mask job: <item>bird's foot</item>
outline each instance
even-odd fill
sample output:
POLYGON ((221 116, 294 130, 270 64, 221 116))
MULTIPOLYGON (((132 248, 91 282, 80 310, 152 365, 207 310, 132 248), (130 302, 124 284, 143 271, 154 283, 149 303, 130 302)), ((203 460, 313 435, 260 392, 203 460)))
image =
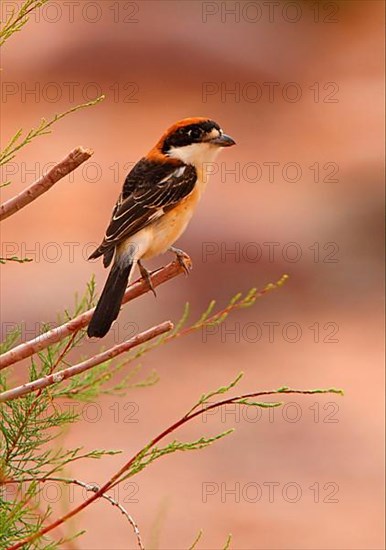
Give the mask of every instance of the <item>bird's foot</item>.
POLYGON ((137 262, 141 275, 142 279, 145 281, 149 288, 153 293, 156 298, 156 292, 151 280, 151 272, 148 271, 142 264, 140 260, 137 261, 137 262))
POLYGON ((180 249, 176 248, 172 246, 168 250, 176 255, 176 258, 179 263, 183 269, 186 275, 190 275, 189 274, 192 268, 192 261, 189 255, 180 249))

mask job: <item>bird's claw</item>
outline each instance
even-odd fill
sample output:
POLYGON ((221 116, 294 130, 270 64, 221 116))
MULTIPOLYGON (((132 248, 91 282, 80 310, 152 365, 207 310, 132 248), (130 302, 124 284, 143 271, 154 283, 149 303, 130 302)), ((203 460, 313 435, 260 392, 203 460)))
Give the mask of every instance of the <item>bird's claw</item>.
POLYGON ((142 279, 145 281, 149 288, 151 290, 155 297, 157 297, 157 295, 154 287, 151 280, 151 272, 148 271, 142 264, 138 259, 138 265, 141 275, 142 279))
POLYGON ((189 255, 180 249, 174 247, 170 247, 170 251, 174 253, 178 262, 183 269, 186 275, 190 275, 189 274, 192 268, 192 261, 189 255))

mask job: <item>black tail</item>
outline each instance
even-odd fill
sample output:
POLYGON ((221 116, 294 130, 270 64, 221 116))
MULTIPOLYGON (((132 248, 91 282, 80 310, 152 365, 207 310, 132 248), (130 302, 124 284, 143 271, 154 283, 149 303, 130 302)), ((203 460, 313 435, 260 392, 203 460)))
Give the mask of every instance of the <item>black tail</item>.
POLYGON ((115 261, 112 267, 99 300, 92 318, 88 327, 87 333, 89 337, 96 337, 101 338, 107 334, 113 322, 118 316, 122 300, 133 264, 133 261, 129 258, 118 257, 115 261))

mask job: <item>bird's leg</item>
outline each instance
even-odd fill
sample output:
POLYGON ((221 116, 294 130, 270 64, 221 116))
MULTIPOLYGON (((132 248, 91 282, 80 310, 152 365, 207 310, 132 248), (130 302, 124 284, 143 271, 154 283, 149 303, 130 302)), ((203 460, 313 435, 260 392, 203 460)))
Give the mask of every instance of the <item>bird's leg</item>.
POLYGON ((172 246, 167 250, 176 254, 176 258, 179 263, 182 267, 183 268, 186 275, 189 275, 189 273, 192 268, 192 261, 188 254, 181 250, 172 246))
POLYGON ((153 293, 156 298, 156 293, 155 289, 151 281, 151 276, 150 278, 151 273, 144 267, 140 260, 137 261, 137 262, 141 275, 142 279, 146 282, 149 288, 153 293))

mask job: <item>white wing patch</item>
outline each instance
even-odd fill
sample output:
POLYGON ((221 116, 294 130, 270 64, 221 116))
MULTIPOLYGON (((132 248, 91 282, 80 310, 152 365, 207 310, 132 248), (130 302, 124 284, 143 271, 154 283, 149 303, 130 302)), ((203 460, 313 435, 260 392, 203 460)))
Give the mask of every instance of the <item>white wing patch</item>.
POLYGON ((170 178, 175 177, 177 178, 182 176, 186 168, 186 166, 182 166, 173 171, 173 172, 158 182, 157 185, 161 184, 164 182, 168 181, 170 178))
POLYGON ((186 166, 184 166, 179 168, 171 175, 175 177, 181 177, 184 172, 186 168, 186 166))

